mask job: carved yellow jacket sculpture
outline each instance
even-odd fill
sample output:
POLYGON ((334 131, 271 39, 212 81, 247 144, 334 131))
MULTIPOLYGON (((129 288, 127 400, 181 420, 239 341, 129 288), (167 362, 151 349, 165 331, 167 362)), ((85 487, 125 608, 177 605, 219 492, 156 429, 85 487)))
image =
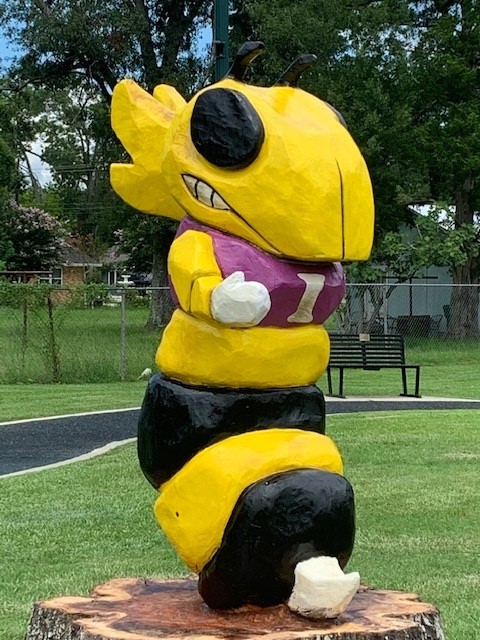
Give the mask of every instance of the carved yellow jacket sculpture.
POLYGON ((301 72, 315 62, 315 56, 304 56, 295 61, 274 87, 248 86, 243 80, 249 64, 264 46, 260 43, 245 43, 225 79, 201 91, 187 104, 172 86, 160 85, 151 97, 131 80, 123 80, 115 89, 112 106, 112 125, 134 162, 111 167, 111 185, 125 201, 144 212, 181 221, 169 255, 168 267, 172 293, 177 306, 155 357, 161 373, 150 380, 139 424, 139 455, 144 474, 160 492, 154 509, 160 524, 188 566, 200 574, 199 591, 211 607, 233 607, 249 602, 264 605, 279 603, 291 596, 296 566, 314 557, 336 557, 343 568, 352 550, 354 531, 353 491, 342 475, 342 460, 333 442, 324 435, 324 400, 315 383, 327 367, 330 341, 322 324, 344 297, 344 279, 340 261, 365 260, 370 252, 373 228, 373 205, 370 179, 363 159, 336 109, 296 87, 301 72))

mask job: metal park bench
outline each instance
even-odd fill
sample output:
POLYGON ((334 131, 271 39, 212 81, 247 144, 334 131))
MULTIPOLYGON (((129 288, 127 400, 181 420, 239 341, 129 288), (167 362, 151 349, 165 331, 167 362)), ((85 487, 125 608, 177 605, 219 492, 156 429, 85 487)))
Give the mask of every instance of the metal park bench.
POLYGON ((386 368, 397 368, 401 370, 403 391, 400 395, 410 397, 419 397, 420 371, 420 365, 410 365, 405 362, 404 336, 396 334, 371 335, 355 334, 338 334, 332 333, 330 336, 331 348, 329 364, 327 370, 328 394, 337 397, 344 397, 344 369, 378 370, 386 368), (415 378, 415 394, 409 394, 407 390, 407 369, 414 369, 416 373, 415 378), (333 394, 331 369, 339 369, 339 394, 333 394))

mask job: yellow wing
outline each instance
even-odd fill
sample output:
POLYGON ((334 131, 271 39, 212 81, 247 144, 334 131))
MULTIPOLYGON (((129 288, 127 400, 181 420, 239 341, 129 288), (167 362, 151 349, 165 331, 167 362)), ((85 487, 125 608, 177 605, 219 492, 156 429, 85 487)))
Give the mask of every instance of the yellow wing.
POLYGON ((174 88, 167 85, 160 85, 155 89, 154 98, 131 80, 127 79, 120 82, 113 91, 111 114, 112 126, 116 134, 133 160, 133 164, 112 164, 110 170, 111 184, 117 194, 130 205, 144 212, 180 220, 185 213, 171 195, 161 171, 162 160, 166 151, 168 132, 172 119, 182 110, 186 103, 174 88))

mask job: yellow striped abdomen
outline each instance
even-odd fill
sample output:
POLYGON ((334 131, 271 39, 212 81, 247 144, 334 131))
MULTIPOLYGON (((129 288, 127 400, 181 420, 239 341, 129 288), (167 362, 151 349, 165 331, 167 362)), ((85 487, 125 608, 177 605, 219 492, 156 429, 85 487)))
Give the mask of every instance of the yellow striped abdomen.
POLYGON ((311 324, 289 328, 265 327, 232 328, 213 321, 202 320, 177 309, 165 331, 156 356, 156 363, 166 376, 191 385, 237 388, 281 388, 314 384, 326 369, 329 357, 329 337, 323 326, 311 324))
POLYGON ((225 527, 236 503, 243 491, 252 484, 274 474, 295 469, 308 468, 320 469, 339 474, 343 472, 342 460, 336 445, 326 436, 313 432, 294 429, 270 429, 233 436, 204 449, 192 458, 183 468, 161 487, 160 495, 155 504, 155 514, 162 528, 186 564, 194 571, 199 572, 211 558, 221 543, 225 527))

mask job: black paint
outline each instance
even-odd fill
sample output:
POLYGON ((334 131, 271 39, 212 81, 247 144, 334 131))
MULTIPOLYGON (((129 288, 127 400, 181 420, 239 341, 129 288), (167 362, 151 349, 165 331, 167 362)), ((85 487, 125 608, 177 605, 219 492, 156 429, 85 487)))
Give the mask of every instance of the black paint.
POLYGON ((346 122, 343 116, 335 107, 330 104, 326 102, 323 103, 332 110, 338 119, 341 124, 346 128, 348 129, 346 122))
POLYGON ((317 57, 313 54, 306 54, 297 58, 288 68, 277 81, 274 85, 281 86, 297 87, 300 77, 303 73, 305 71, 317 62, 317 57))
POLYGON ((259 429, 274 428, 296 428, 323 433, 325 429, 325 405, 323 393, 316 386, 296 387, 285 389, 256 390, 189 387, 167 378, 160 373, 150 379, 141 410, 138 428, 138 454, 142 470, 147 478, 156 488, 169 478, 200 450, 213 443, 229 436, 259 429))
POLYGON ((241 46, 229 71, 227 76, 239 81, 243 81, 249 66, 256 57, 262 53, 265 47, 264 43, 260 41, 247 41, 241 46))
POLYGON ((294 570, 297 563, 317 556, 328 556, 337 557, 342 568, 347 564, 353 547, 355 531, 355 515, 353 490, 349 482, 342 476, 324 471, 311 469, 303 469, 279 474, 252 485, 241 495, 226 528, 222 543, 215 555, 199 575, 199 593, 211 608, 233 608, 248 603, 264 606, 276 605, 289 598, 294 583, 294 570))
POLYGON ((193 143, 198 152, 207 160, 218 167, 227 168, 240 168, 245 167, 252 163, 259 154, 264 138, 264 129, 261 119, 247 98, 237 91, 220 88, 214 88, 201 94, 196 101, 191 118, 191 135, 193 143))

